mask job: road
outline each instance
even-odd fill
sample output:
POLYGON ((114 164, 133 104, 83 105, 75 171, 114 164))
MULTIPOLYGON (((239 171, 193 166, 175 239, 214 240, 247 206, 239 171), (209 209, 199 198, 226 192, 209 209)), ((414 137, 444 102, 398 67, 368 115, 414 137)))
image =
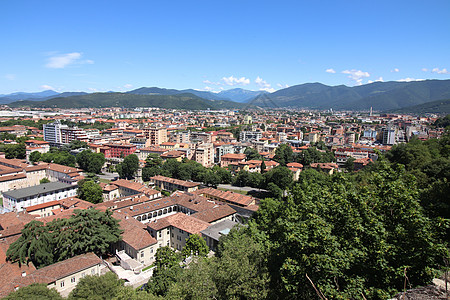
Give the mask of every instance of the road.
POLYGON ((229 190, 244 191, 249 192, 253 191, 257 192, 261 191, 263 192, 267 191, 263 189, 258 189, 251 187, 243 187, 233 186, 229 184, 220 184, 219 183, 218 188, 228 189, 229 190))

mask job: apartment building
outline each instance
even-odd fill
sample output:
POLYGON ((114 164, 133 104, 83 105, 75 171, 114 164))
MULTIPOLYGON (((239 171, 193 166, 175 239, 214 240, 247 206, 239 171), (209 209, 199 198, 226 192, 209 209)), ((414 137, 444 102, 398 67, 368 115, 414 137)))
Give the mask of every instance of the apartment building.
POLYGON ((143 129, 143 133, 145 137, 146 138, 150 140, 150 145, 159 145, 168 141, 167 129, 165 128, 160 127, 158 128, 148 127, 143 129))
POLYGON ((22 211, 27 207, 48 202, 76 196, 77 189, 78 185, 72 185, 60 182, 52 182, 48 183, 42 184, 36 186, 28 187, 20 189, 3 192, 3 207, 9 211, 22 211))

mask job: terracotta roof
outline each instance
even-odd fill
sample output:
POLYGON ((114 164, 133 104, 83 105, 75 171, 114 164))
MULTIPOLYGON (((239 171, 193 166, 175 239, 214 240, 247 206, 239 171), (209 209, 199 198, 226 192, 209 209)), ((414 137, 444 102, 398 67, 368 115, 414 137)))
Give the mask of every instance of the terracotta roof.
POLYGON ((160 230, 169 226, 173 226, 187 232, 191 234, 197 234, 211 225, 208 223, 190 216, 186 215, 182 213, 176 213, 178 214, 168 216, 160 219, 158 219, 152 222, 147 223, 147 227, 154 230, 160 230))
POLYGON ((49 284, 54 282, 58 280, 94 266, 102 263, 101 259, 93 253, 89 253, 85 254, 82 254, 54 264, 41 268, 24 277, 17 278, 15 283, 20 287, 27 286, 34 283, 42 283, 49 284))
POLYGON ((200 195, 207 195, 218 198, 220 200, 241 206, 247 206, 257 201, 253 198, 249 196, 229 191, 224 191, 211 188, 203 188, 205 189, 201 189, 194 192, 193 193, 200 195))
POLYGON ((299 163, 293 162, 292 163, 288 163, 286 166, 289 168, 299 168, 299 169, 303 168, 303 165, 299 163))
POLYGON ((158 175, 150 178, 151 181, 160 181, 174 184, 186 187, 195 187, 200 185, 199 183, 191 182, 175 179, 172 178, 159 175, 158 175))
POLYGON ((148 231, 144 229, 145 225, 138 221, 123 214, 118 212, 114 212, 113 217, 119 220, 120 228, 124 231, 122 234, 122 240, 133 248, 138 251, 139 250, 155 244, 157 243, 157 240, 150 235, 148 231))
POLYGON ((0 176, 0 182, 2 182, 14 180, 22 179, 27 177, 26 174, 22 173, 18 174, 17 174, 2 176, 0 176))
POLYGON ((193 214, 192 217, 193 217, 206 222, 209 223, 219 220, 234 214, 236 211, 228 205, 215 205, 215 206, 209 209, 193 214))
POLYGON ((226 159, 238 159, 240 160, 245 159, 246 155, 242 153, 237 154, 233 153, 229 153, 225 154, 221 156, 221 160, 226 159))
POLYGON ((54 206, 60 205, 61 204, 57 201, 56 200, 52 201, 44 203, 31 206, 27 207, 26 206, 26 211, 29 212, 30 212, 41 209, 54 206))
MULTIPOLYGON (((142 214, 147 213, 161 209, 175 205, 177 203, 172 199, 167 197, 161 199, 149 201, 144 203, 135 203, 126 207, 122 207, 121 212, 127 215, 132 216, 137 216, 142 214)), ((120 208, 116 208, 115 210, 119 209, 120 208)))
MULTIPOLYGON (((196 212, 199 212, 207 210, 212 208, 217 205, 214 201, 208 200, 207 198, 191 193, 179 193, 175 196, 171 198, 180 206, 187 208, 196 212)), ((218 203, 221 204, 223 203, 218 203)))

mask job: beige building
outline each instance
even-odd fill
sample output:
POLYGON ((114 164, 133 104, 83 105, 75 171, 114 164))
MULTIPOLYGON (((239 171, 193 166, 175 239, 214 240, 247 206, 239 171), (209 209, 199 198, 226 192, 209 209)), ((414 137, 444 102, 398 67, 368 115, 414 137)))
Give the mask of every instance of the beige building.
POLYGON ((152 222, 147 224, 147 229, 153 237, 157 239, 159 247, 165 246, 169 246, 177 250, 182 250, 186 243, 186 240, 193 234, 197 234, 201 235, 200 232, 208 228, 211 224, 182 213, 178 213, 152 222))
POLYGON ((155 186, 160 188, 161 189, 171 191, 177 190, 181 191, 192 192, 198 189, 199 183, 185 181, 171 178, 159 175, 150 178, 150 182, 152 182, 155 186))
POLYGON ((149 139, 151 145, 159 145, 168 141, 167 130, 166 128, 161 128, 163 127, 158 128, 154 128, 150 127, 151 128, 144 128, 143 131, 145 138, 149 139))

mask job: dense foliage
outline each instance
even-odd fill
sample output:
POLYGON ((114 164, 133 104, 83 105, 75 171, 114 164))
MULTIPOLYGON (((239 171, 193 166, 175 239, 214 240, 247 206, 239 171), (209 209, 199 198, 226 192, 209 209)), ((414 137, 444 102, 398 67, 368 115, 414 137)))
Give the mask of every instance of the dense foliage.
POLYGON ((139 167, 139 160, 136 154, 130 154, 124 158, 123 162, 119 164, 116 166, 116 170, 118 173, 120 178, 126 179, 130 179, 134 178, 136 172, 138 171, 139 167))
POLYGON ((67 219, 56 219, 46 224, 39 221, 32 221, 25 226, 19 239, 10 245, 7 251, 7 259, 12 262, 27 263, 31 261, 38 268, 82 254, 89 252, 93 252, 99 255, 107 253, 110 245, 120 239, 121 233, 117 220, 112 217, 112 212, 108 210, 104 212, 93 209, 87 209, 85 210, 75 210, 74 215, 67 219))
POLYGON ((105 162, 105 158, 103 153, 95 153, 89 150, 83 150, 83 151, 77 154, 76 157, 76 161, 81 169, 82 169, 87 172, 92 173, 96 173, 96 174, 100 173, 103 166, 105 162))
POLYGON ((34 283, 28 286, 19 288, 18 290, 11 293, 3 299, 8 300, 21 300, 25 299, 46 300, 63 300, 64 298, 59 294, 57 290, 53 288, 49 289, 46 284, 40 283, 34 283))
POLYGON ((144 181, 148 181, 153 176, 160 175, 183 180, 190 180, 198 182, 202 182, 207 185, 216 187, 219 183, 230 183, 232 178, 231 174, 228 170, 215 166, 211 168, 207 168, 200 164, 194 161, 185 159, 180 162, 174 159, 169 159, 163 162, 163 161, 157 154, 150 154, 146 160, 146 164, 142 171, 142 176, 144 181))
POLYGON ((99 184, 96 183, 92 180, 80 180, 78 183, 78 190, 77 188, 78 197, 81 199, 92 203, 95 204, 99 203, 103 201, 103 196, 102 189, 99 184))

